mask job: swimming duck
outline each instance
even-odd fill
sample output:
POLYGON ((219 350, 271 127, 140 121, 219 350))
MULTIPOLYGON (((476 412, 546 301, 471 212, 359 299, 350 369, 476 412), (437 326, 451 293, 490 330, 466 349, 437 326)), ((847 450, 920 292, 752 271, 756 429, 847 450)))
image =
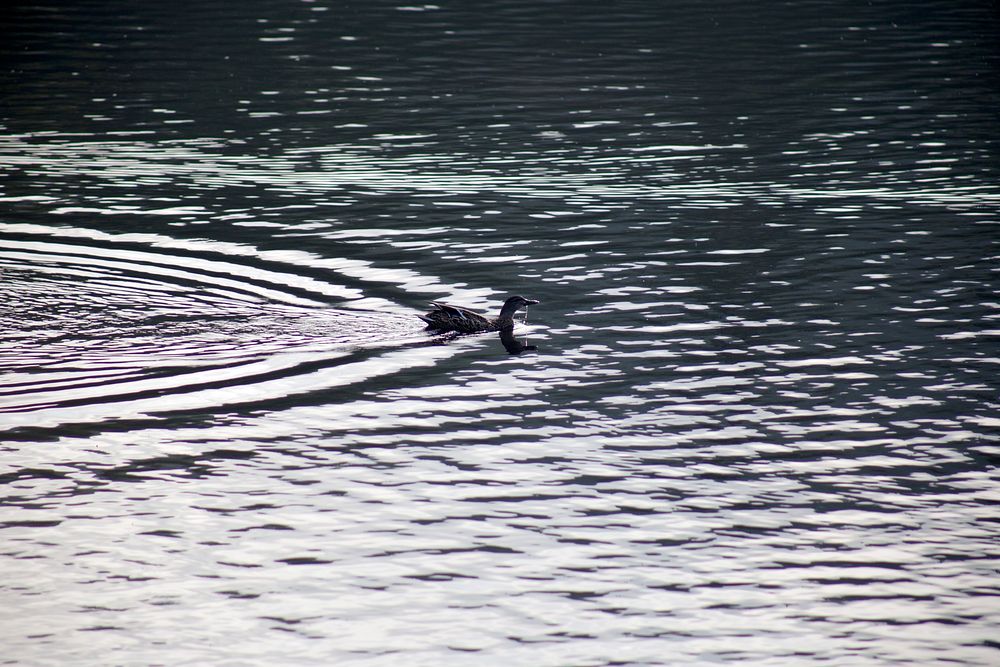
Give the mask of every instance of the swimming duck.
POLYGON ((514 324, 513 315, 520 308, 540 303, 539 301, 525 298, 521 296, 512 296, 506 300, 498 316, 492 319, 468 309, 437 302, 431 302, 434 308, 425 315, 418 317, 428 324, 427 329, 445 332, 452 331, 463 333, 472 333, 512 329, 514 324))

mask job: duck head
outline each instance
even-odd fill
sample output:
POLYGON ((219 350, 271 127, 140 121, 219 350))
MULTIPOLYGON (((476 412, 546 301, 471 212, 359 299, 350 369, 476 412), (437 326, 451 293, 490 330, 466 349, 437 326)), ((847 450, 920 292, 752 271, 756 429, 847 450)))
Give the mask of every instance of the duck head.
POLYGON ((528 299, 520 295, 516 295, 510 297, 506 300, 502 309, 502 312, 512 313, 519 309, 531 305, 539 304, 539 300, 528 299))
POLYGON ((520 308, 539 303, 539 301, 525 298, 525 297, 518 295, 507 298, 496 321, 499 329, 501 329, 514 326, 513 318, 514 314, 520 308))

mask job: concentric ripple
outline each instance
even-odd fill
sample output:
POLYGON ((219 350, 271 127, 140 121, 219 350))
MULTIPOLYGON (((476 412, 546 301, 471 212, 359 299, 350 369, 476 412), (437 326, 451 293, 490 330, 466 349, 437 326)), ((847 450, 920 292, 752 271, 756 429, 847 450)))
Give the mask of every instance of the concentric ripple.
POLYGON ((421 329, 421 322, 394 306, 363 298, 360 290, 333 281, 326 283, 289 272, 254 269, 225 255, 247 253, 250 249, 230 244, 172 242, 185 250, 156 248, 168 240, 154 235, 110 235, 76 229, 65 230, 58 242, 29 225, 4 225, 1 230, 18 234, 0 241, 0 371, 5 375, 0 395, 0 418, 7 427, 123 417, 262 399, 349 382, 398 368, 401 362, 355 359, 361 349, 432 341, 421 329), (345 373, 344 363, 365 365, 345 373))

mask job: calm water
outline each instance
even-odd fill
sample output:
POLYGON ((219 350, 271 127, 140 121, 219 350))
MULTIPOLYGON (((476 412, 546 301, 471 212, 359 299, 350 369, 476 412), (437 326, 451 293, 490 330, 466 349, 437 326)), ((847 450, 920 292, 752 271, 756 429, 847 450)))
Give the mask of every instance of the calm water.
POLYGON ((204 3, 28 2, 4 11, 0 50, 0 573, 0 665, 83 665, 997 665, 1000 661, 998 438, 1000 434, 1000 46, 997 11, 986 2, 520 2, 411 4, 218 0, 204 3), (415 316, 433 299, 491 311, 515 292, 540 300, 515 331, 525 353, 509 354, 495 334, 450 339, 426 333, 415 316))

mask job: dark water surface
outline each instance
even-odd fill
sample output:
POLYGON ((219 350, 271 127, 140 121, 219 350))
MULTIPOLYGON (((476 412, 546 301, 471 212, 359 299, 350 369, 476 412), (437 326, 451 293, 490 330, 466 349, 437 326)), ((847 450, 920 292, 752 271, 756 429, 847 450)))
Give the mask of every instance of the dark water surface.
POLYGON ((1000 660, 998 437, 1000 433, 1000 43, 996 7, 987 2, 520 2, 407 4, 270 1, 228 3, 25 2, 4 10, 0 49, 0 560, 0 664, 65 665, 996 665, 1000 660), (509 355, 495 334, 449 338, 426 333, 415 316, 433 299, 492 311, 515 292, 542 301, 515 330, 518 342, 538 349, 509 355))

